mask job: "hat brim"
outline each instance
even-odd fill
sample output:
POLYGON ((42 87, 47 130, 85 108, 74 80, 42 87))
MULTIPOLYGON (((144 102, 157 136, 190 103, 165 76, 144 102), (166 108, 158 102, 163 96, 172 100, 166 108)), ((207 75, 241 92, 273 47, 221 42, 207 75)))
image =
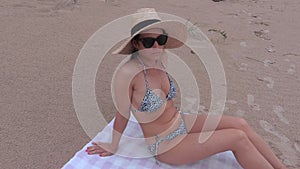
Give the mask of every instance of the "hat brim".
POLYGON ((154 23, 145 27, 141 29, 131 36, 125 40, 125 42, 118 48, 114 51, 113 50, 112 54, 123 54, 125 55, 132 54, 133 48, 131 44, 131 41, 133 37, 134 37, 143 31, 154 28, 160 28, 165 30, 165 31, 168 35, 168 40, 165 46, 166 49, 169 49, 181 47, 185 42, 187 38, 187 30, 186 26, 182 23, 177 21, 163 21, 155 23, 154 23))

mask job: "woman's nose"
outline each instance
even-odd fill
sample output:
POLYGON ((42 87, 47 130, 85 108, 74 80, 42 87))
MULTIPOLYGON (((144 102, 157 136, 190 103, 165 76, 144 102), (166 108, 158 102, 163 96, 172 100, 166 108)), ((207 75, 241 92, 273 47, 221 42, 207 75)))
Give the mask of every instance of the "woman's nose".
POLYGON ((160 46, 157 41, 155 41, 152 47, 152 48, 156 48, 160 47, 160 46))

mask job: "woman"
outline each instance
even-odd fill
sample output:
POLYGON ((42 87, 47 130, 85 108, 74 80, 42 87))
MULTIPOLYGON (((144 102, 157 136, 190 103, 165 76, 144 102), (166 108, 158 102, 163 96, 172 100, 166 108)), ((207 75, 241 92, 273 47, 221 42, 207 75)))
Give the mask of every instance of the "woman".
POLYGON ((198 138, 201 132, 209 132, 201 130, 207 115, 195 115, 183 113, 177 110, 174 104, 173 99, 176 93, 176 88, 173 80, 165 70, 165 64, 164 49, 175 48, 183 45, 182 40, 186 38, 186 29, 184 25, 178 22, 172 21, 161 22, 154 9, 144 8, 137 11, 136 19, 136 23, 131 30, 131 37, 114 53, 125 54, 132 54, 131 59, 120 68, 116 74, 114 81, 114 94, 115 104, 118 111, 115 117, 113 134, 111 143, 106 143, 98 142, 87 148, 88 154, 98 154, 101 156, 109 156, 114 154, 117 150, 120 139, 128 121, 131 112, 139 122, 150 151, 159 161, 175 165, 185 164, 194 162, 223 151, 231 150, 242 167, 246 169, 273 169, 286 168, 275 155, 268 146, 255 132, 247 123, 244 119, 227 116, 222 116, 220 122, 211 137, 205 143, 200 143, 198 138))

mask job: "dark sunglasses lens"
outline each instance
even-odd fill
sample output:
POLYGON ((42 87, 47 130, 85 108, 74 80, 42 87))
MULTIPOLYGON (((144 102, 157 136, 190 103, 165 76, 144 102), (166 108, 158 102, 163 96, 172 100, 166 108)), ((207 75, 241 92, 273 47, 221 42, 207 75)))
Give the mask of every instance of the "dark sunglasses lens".
POLYGON ((149 37, 147 38, 143 38, 141 39, 142 43, 145 48, 151 48, 154 44, 156 40, 157 42, 161 47, 161 45, 165 45, 167 41, 168 37, 167 35, 160 35, 156 38, 149 37))
POLYGON ((161 35, 157 37, 157 41, 159 45, 165 45, 167 41, 168 37, 167 35, 161 35))
POLYGON ((155 41, 155 39, 153 38, 143 38, 142 41, 144 47, 147 48, 151 48, 153 45, 155 41))

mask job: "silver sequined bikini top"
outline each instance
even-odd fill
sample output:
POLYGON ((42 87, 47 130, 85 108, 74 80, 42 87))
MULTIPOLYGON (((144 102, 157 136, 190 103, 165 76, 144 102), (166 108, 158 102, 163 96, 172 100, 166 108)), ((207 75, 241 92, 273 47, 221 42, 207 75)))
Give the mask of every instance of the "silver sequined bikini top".
MULTIPOLYGON (((146 87, 146 92, 144 97, 138 110, 131 110, 134 112, 140 111, 145 112, 153 112, 157 110, 164 104, 165 100, 163 99, 152 90, 149 85, 148 78, 147 80, 146 68, 143 62, 138 58, 139 62, 143 65, 144 69, 143 71, 145 79, 146 87)), ((169 93, 167 94, 166 99, 169 100, 175 97, 176 93, 176 90, 174 82, 166 71, 165 71, 167 76, 168 76, 170 87, 169 93)), ((163 68, 165 68, 163 64, 161 63, 163 68)))

